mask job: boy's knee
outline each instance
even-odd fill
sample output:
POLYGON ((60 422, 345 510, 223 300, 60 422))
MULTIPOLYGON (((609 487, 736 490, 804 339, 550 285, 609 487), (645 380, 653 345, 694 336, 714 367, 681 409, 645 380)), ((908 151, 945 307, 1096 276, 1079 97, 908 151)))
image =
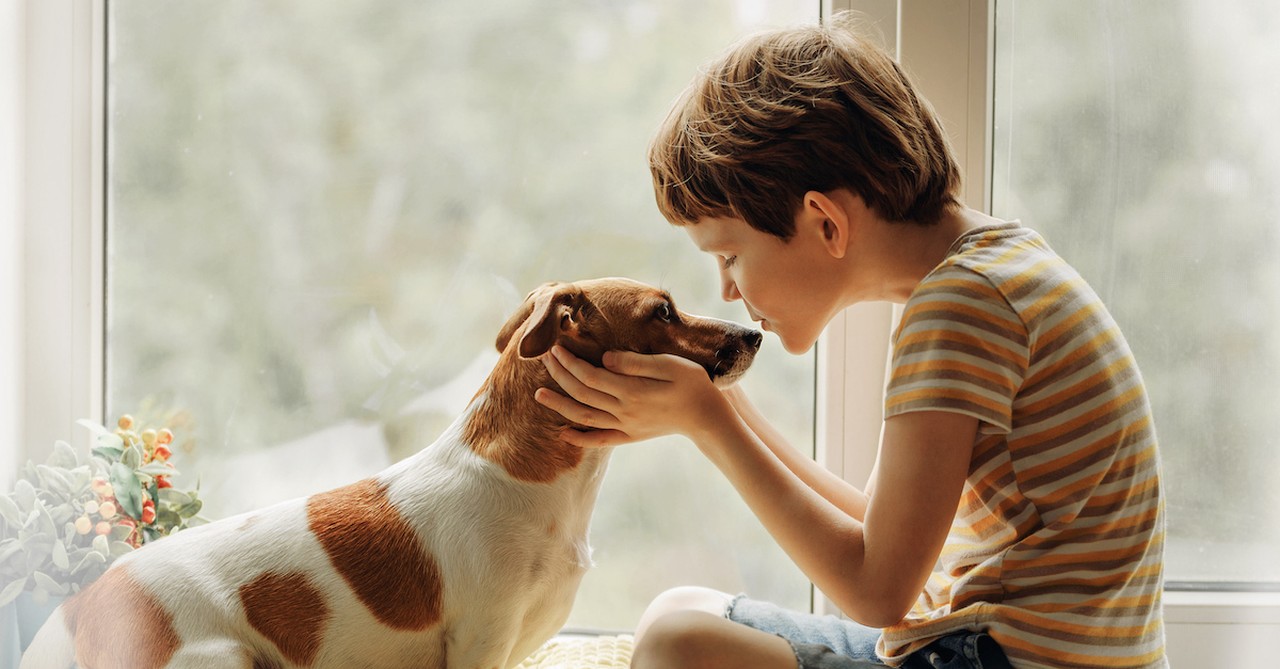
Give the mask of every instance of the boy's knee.
POLYGON ((653 600, 642 615, 637 627, 636 636, 638 642, 647 634, 648 628, 657 620, 669 614, 685 611, 696 611, 722 616, 727 607, 732 600, 732 596, 709 588, 693 586, 681 586, 664 591, 653 600))
POLYGON ((707 655, 714 647, 715 625, 720 619, 707 612, 691 610, 678 610, 661 616, 652 621, 644 635, 638 639, 631 662, 632 669, 678 669, 682 667, 708 667, 707 655))

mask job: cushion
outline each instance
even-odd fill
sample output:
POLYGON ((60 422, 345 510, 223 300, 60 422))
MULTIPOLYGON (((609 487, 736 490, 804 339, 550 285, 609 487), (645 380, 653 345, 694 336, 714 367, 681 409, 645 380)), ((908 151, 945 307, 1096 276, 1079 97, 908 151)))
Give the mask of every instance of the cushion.
POLYGON ((580 636, 559 636, 552 639, 537 651, 518 665, 516 669, 625 669, 629 666, 634 646, 634 638, 630 635, 588 637, 580 636))

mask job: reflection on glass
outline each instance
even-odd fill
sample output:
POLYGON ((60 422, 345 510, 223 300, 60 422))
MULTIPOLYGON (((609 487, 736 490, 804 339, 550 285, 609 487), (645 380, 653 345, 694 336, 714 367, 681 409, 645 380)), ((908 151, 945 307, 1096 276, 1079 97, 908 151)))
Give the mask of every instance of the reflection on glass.
POLYGON ((1050 243, 1089 280, 1116 316, 1139 360, 1153 402, 1162 451, 1168 506, 1167 578, 1173 582, 1247 582, 1280 585, 1280 416, 1275 399, 1280 392, 1280 224, 1280 128, 1273 122, 1280 100, 1280 63, 1275 46, 1280 29, 1280 6, 1263 0, 1086 2, 1061 3, 1044 0, 1001 0, 997 3, 994 214, 1017 219, 1043 232, 1050 243))

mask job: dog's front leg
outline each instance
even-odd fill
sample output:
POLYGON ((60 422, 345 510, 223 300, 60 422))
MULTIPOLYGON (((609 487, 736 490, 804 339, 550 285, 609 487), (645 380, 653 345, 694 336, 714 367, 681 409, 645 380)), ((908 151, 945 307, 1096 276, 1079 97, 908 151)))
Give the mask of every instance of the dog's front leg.
POLYGON ((510 611, 496 611, 485 619, 471 618, 462 629, 455 629, 448 637, 446 669, 508 669, 524 658, 511 658, 513 647, 520 633, 518 617, 513 617, 510 611))
POLYGON ((228 639, 213 639, 184 644, 166 665, 166 669, 250 669, 254 666, 258 666, 248 649, 239 643, 228 639))

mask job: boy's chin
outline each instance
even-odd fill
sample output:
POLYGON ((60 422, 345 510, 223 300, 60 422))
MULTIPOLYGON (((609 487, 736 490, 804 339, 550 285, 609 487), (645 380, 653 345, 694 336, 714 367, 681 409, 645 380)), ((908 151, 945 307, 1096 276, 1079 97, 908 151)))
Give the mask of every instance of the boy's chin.
POLYGON ((799 338, 792 336, 788 336, 788 333, 774 330, 774 334, 778 337, 783 347, 789 354, 796 355, 803 355, 808 353, 813 347, 816 341, 816 337, 803 337, 799 338))

